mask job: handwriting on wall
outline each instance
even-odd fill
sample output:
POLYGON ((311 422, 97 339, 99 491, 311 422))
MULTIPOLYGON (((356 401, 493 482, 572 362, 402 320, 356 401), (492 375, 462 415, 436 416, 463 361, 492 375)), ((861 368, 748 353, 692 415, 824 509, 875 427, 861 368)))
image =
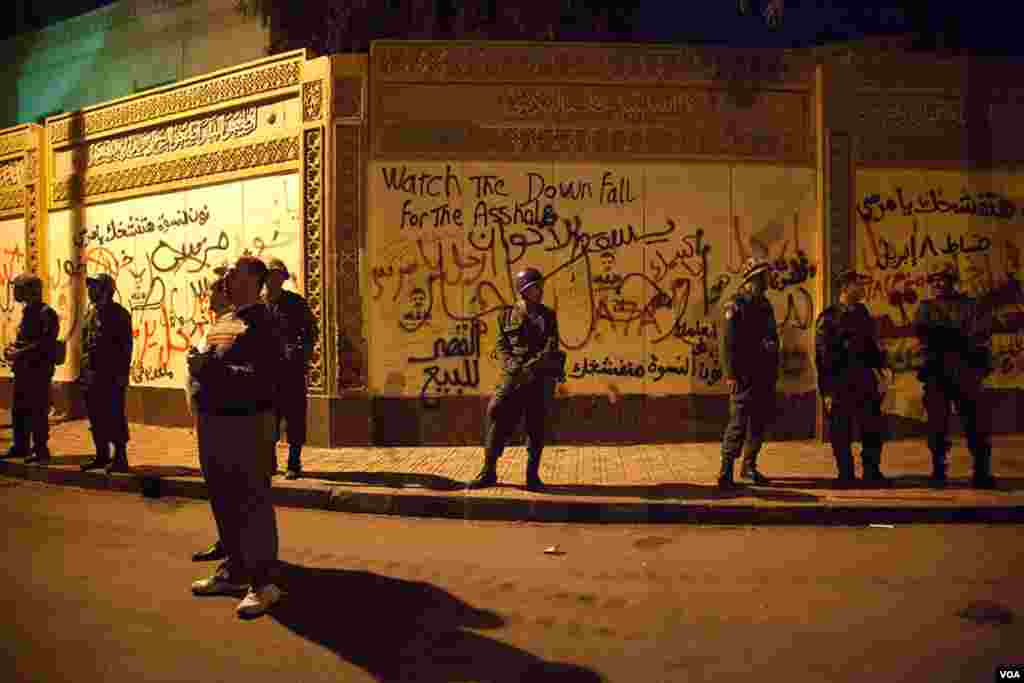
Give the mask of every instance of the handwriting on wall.
MULTIPOLYGON (((792 170, 796 182, 772 181, 793 196, 773 199, 771 225, 792 224, 793 231, 742 228, 758 225, 756 217, 729 218, 729 201, 720 203, 724 216, 700 215, 698 224, 688 215, 699 195, 679 199, 680 184, 665 188, 666 197, 651 197, 643 167, 609 169, 590 164, 561 169, 540 165, 380 164, 372 170, 369 285, 371 322, 399 348, 418 349, 401 355, 382 344, 371 349, 371 385, 383 391, 409 391, 415 386, 426 405, 436 406, 440 397, 488 390, 499 373, 491 354, 497 312, 514 301, 514 273, 526 267, 538 267, 545 276, 545 302, 558 312, 561 346, 570 353, 569 390, 604 390, 609 381, 628 381, 638 391, 685 392, 722 385, 717 340, 721 301, 736 293, 745 254, 762 253, 772 261, 770 298, 795 350, 787 377, 809 385, 811 369, 805 361, 814 317, 813 297, 807 287, 818 271, 800 242, 809 242, 813 173, 792 170), (717 221, 735 229, 711 232, 700 224, 717 221), (680 209, 674 213, 660 209, 661 203, 680 209), (417 376, 397 381, 408 372, 417 376)), ((729 192, 728 167, 722 167, 722 193, 729 192)), ((750 190, 763 194, 763 184, 755 183, 750 190)), ((790 169, 770 171, 784 176, 790 169)))
POLYGON ((212 319, 208 307, 214 268, 243 254, 281 257, 294 273, 301 274, 297 179, 291 175, 248 180, 214 187, 86 207, 82 228, 72 229, 70 212, 52 213, 48 249, 51 255, 48 285, 61 322, 61 335, 69 340, 69 353, 78 352, 81 323, 86 309, 84 279, 87 274, 108 272, 117 283, 116 299, 131 312, 135 339, 130 380, 136 385, 179 387, 185 376, 185 356, 189 347, 199 344, 212 319))
POLYGON ((927 281, 928 272, 944 264, 953 264, 959 273, 959 290, 974 297, 991 313, 994 370, 986 382, 996 388, 1018 388, 1022 387, 1020 334, 1024 331, 1024 296, 1021 291, 1020 248, 1024 239, 1015 224, 1022 214, 1018 209, 1019 181, 1011 172, 974 172, 969 175, 951 172, 922 172, 915 178, 900 172, 898 185, 891 184, 889 172, 876 170, 857 173, 858 214, 857 261, 869 278, 865 300, 878 324, 878 332, 898 380, 891 391, 901 399, 895 403, 909 415, 921 413, 907 407, 920 402, 920 386, 915 376, 923 361, 912 324, 919 304, 935 295, 927 281), (971 192, 961 189, 968 185, 987 187, 985 191, 971 192))
MULTIPOLYGON (((21 306, 13 300, 13 287, 9 285, 15 277, 24 271, 25 265, 24 236, 24 223, 22 218, 0 222, 0 349, 15 340, 21 316, 21 306)), ((0 358, 0 376, 11 376, 10 365, 0 358)))

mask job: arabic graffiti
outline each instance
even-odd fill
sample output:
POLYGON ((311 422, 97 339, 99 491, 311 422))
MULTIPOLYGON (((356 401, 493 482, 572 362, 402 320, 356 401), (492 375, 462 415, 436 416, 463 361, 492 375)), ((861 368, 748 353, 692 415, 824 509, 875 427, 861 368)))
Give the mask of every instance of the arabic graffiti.
POLYGON ((83 228, 73 241, 74 247, 81 248, 95 243, 101 246, 119 239, 133 238, 158 232, 166 233, 173 229, 184 228, 192 224, 203 226, 210 220, 210 211, 206 205, 199 209, 181 209, 168 216, 162 212, 157 218, 130 216, 125 227, 125 222, 112 219, 105 226, 96 225, 91 230, 83 228))
POLYGON ((421 400, 425 408, 437 408, 440 404, 438 396, 448 395, 453 392, 457 395, 462 395, 465 389, 480 387, 480 337, 486 330, 486 326, 480 319, 465 323, 458 323, 455 327, 456 335, 447 339, 443 337, 435 339, 432 356, 426 357, 410 357, 407 361, 411 364, 423 365, 423 381, 420 392, 421 400), (461 367, 450 368, 442 366, 441 361, 452 358, 461 360, 461 367))
POLYGON ((866 223, 881 223, 890 214, 897 214, 907 217, 923 214, 946 214, 979 216, 1008 220, 1013 219, 1017 214, 1017 208, 1014 202, 994 192, 980 192, 973 196, 964 189, 958 201, 948 201, 943 198, 943 188, 933 188, 919 195, 916 200, 904 198, 904 190, 897 186, 895 198, 891 196, 885 198, 879 193, 867 194, 856 207, 859 217, 866 223))

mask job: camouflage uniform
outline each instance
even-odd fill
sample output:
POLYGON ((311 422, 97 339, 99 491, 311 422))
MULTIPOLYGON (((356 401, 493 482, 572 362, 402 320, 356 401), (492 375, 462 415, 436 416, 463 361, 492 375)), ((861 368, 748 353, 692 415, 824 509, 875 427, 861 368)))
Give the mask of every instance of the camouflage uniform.
POLYGON ((553 395, 556 382, 563 378, 564 354, 560 353, 556 314, 544 304, 531 304, 521 301, 502 310, 498 318, 496 350, 501 367, 501 378, 488 408, 488 421, 485 444, 485 466, 475 482, 486 486, 496 482, 495 466, 507 442, 524 416, 528 451, 527 486, 540 485, 539 468, 545 441, 545 420, 553 395))
MULTIPOLYGON (((946 455, 951 445, 948 436, 951 401, 962 418, 968 444, 973 460, 973 484, 979 487, 989 487, 995 484, 990 471, 991 449, 986 413, 982 404, 984 379, 991 371, 991 318, 972 297, 953 291, 947 294, 923 301, 915 312, 914 329, 923 346, 924 365, 917 374, 923 385, 929 435, 928 444, 933 460, 933 479, 940 484, 946 479, 946 455)), ((956 268, 946 267, 930 275, 929 280, 946 278, 951 283, 956 281, 956 268)))
MULTIPOLYGON (((723 486, 731 484, 734 463, 746 443, 741 475, 758 483, 769 483, 757 470, 756 462, 775 403, 775 388, 779 373, 779 340, 776 321, 771 304, 764 295, 756 296, 745 288, 725 302, 724 308, 724 325, 720 343, 720 355, 724 378, 736 380, 736 387, 730 398, 730 419, 723 435, 719 484, 723 486)), ((751 259, 745 270, 744 285, 759 274, 768 270, 768 263, 751 259)))
MULTIPOLYGON (((880 483, 885 481, 879 467, 884 437, 884 421, 881 410, 882 398, 874 370, 887 367, 885 356, 875 338, 875 325, 865 305, 860 303, 850 305, 839 303, 826 308, 818 317, 815 336, 815 352, 819 392, 823 398, 832 398, 832 407, 828 415, 830 438, 840 483, 851 483, 855 481, 851 444, 855 422, 861 430, 863 474, 865 480, 880 483)), ((838 277, 840 284, 861 276, 849 270, 838 277)))

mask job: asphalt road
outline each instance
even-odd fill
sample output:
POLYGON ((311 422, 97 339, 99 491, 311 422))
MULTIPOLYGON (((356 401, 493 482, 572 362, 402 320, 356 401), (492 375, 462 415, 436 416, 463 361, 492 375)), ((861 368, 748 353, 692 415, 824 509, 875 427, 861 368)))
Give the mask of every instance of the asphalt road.
POLYGON ((59 487, 0 478, 0 510, 5 530, 1 561, 0 681, 80 682, 290 681, 620 681, 637 682, 723 680, 850 681, 991 681, 999 664, 1024 663, 1024 588, 1020 526, 845 528, 545 525, 400 518, 278 509, 286 598, 270 615, 246 622, 234 615, 235 597, 193 598, 188 585, 214 567, 190 562, 190 554, 213 540, 213 525, 206 503, 59 487), (562 554, 542 552, 556 544, 562 554))

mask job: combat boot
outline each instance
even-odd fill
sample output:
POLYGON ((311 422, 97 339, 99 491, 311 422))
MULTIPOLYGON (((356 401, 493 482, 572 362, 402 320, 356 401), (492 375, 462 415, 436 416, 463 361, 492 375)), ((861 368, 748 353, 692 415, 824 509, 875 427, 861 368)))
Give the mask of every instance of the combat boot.
POLYGON ((972 482, 972 487, 980 489, 992 489, 996 488, 996 481, 991 472, 991 447, 984 447, 978 449, 974 456, 974 462, 972 482))
POLYGON ((769 479, 757 470, 755 461, 751 457, 744 458, 740 474, 741 478, 751 481, 756 485, 765 486, 771 483, 769 479))
POLYGON ((92 460, 81 465, 81 470, 86 471, 94 469, 105 468, 110 462, 110 453, 109 455, 110 444, 105 442, 94 441, 96 449, 96 454, 92 460))
POLYGON ((471 481, 467 485, 467 489, 479 489, 491 487, 498 483, 496 468, 497 458, 493 458, 489 456, 485 458, 485 463, 479 474, 471 481))
POLYGON ((44 465, 50 462, 51 456, 50 452, 47 446, 43 445, 35 448, 34 454, 26 458, 24 462, 27 464, 33 464, 44 465))
POLYGON ((718 488, 724 490, 736 488, 736 484, 734 480, 734 460, 724 457, 721 459, 721 466, 717 484, 718 488))
POLYGON ((302 446, 289 445, 289 452, 286 476, 286 479, 298 479, 301 474, 301 456, 302 446))
POLYGON ((843 489, 855 487, 857 483, 852 456, 848 453, 835 456, 837 467, 838 475, 834 482, 835 488, 843 489))
POLYGON ((892 484, 883 474, 880 469, 880 458, 873 454, 867 457, 862 456, 863 476, 863 481, 867 484, 877 487, 886 487, 892 484))
POLYGON ((118 472, 131 472, 128 462, 125 443, 115 444, 115 451, 113 460, 107 465, 106 470, 107 474, 118 472))
POLYGON ((537 454, 529 454, 526 471, 526 488, 531 491, 539 491, 543 489, 544 485, 539 476, 539 470, 541 457, 538 452, 537 454))

